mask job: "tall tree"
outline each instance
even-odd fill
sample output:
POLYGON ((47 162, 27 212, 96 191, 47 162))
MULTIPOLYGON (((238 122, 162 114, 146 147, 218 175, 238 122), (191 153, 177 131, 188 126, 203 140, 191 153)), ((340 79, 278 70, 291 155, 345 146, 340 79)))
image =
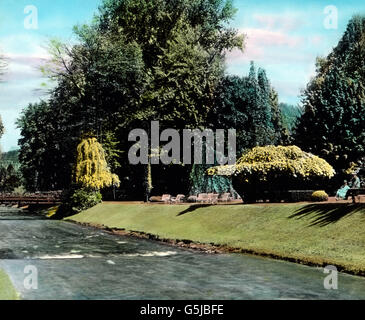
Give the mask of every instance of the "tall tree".
MULTIPOLYGON (((278 96, 275 90, 271 85, 267 77, 265 70, 261 69, 256 71, 255 63, 251 63, 249 73, 247 77, 227 76, 222 79, 216 93, 216 100, 210 114, 210 124, 213 129, 236 129, 237 156, 240 156, 245 151, 253 147, 258 146, 285 144, 288 142, 288 133, 282 122, 282 114, 279 108, 278 96)), ((192 185, 195 192, 217 192, 228 191, 232 192, 232 185, 230 180, 225 177, 219 176, 205 176, 206 170, 211 166, 203 165, 195 165, 191 174, 192 185)))
POLYGON ((326 159, 339 171, 349 168, 351 162, 356 162, 364 156, 365 152, 365 84, 364 80, 365 70, 365 17, 356 16, 350 20, 348 27, 338 45, 332 51, 327 58, 318 58, 317 63, 317 75, 308 85, 303 95, 304 114, 300 119, 296 131, 296 143, 304 149, 319 155, 326 159))
POLYGON ((212 127, 226 129, 236 129, 237 133, 237 154, 241 155, 243 151, 258 145, 262 146, 270 144, 272 145, 285 144, 288 140, 288 134, 282 122, 282 114, 279 108, 278 96, 275 90, 271 85, 264 70, 260 68, 257 73, 254 65, 252 62, 248 77, 227 76, 222 80, 217 91, 215 106, 211 115, 211 119, 212 127))
MULTIPOLYGON (((74 28, 80 43, 70 48, 55 41, 51 45, 52 61, 42 70, 58 83, 49 102, 50 108, 61 110, 59 113, 55 112, 52 120, 54 128, 59 126, 54 122, 61 122, 65 127, 62 138, 53 137, 60 148, 56 152, 63 167, 70 167, 72 156, 68 150, 75 150, 77 140, 83 132, 94 131, 102 145, 107 133, 112 132, 118 140, 120 151, 124 151, 119 159, 121 166, 120 177, 126 172, 133 172, 135 177, 139 176, 138 171, 149 172, 128 166, 126 157, 129 146, 127 139, 129 131, 133 128, 142 127, 148 131, 150 120, 161 120, 161 127, 172 126, 176 128, 204 126, 207 122, 207 112, 214 102, 214 93, 224 70, 224 59, 226 51, 235 48, 243 48, 243 37, 237 35, 237 31, 227 27, 235 12, 230 0, 173 0, 105 0, 101 6, 94 23, 89 26, 74 28)), ((34 146, 36 152, 44 155, 48 152, 47 148, 39 150, 34 146)), ((26 119, 22 118, 21 128, 26 127, 26 119)), ((52 167, 48 167, 49 176, 54 176, 52 167)), ((26 150, 26 140, 21 140, 26 150)))

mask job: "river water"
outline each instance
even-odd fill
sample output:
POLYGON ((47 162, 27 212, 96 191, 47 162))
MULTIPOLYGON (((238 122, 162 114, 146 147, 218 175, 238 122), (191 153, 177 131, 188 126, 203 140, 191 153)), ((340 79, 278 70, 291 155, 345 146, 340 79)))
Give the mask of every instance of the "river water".
MULTIPOLYGON (((325 290, 324 283, 325 275, 322 268, 316 268, 263 258, 234 254, 211 255, 173 247, 155 242, 111 235, 101 231, 61 221, 52 221, 17 210, 0 207, 0 268, 7 272, 22 299, 49 299, 53 300, 84 299, 231 299, 365 299, 365 278, 339 273, 338 290, 325 290), (27 276, 34 276, 37 271, 37 290, 23 284, 27 276), (30 269, 32 273, 26 274, 30 269)), ((25 283, 30 283, 28 277, 25 283)))

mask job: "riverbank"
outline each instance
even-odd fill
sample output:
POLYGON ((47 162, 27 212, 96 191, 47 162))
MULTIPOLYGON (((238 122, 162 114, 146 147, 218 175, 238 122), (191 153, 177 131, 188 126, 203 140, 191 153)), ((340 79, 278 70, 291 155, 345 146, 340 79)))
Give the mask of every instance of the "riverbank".
POLYGON ((9 278, 6 273, 1 270, 0 271, 0 300, 16 300, 18 299, 18 295, 11 282, 9 278))
POLYGON ((275 258, 310 265, 320 266, 335 265, 342 271, 365 276, 365 254, 364 256, 365 235, 363 231, 365 222, 365 204, 338 204, 334 203, 314 204, 274 204, 209 206, 195 205, 168 205, 104 203, 67 219, 79 223, 103 227, 115 233, 163 241, 167 243, 212 252, 236 252, 247 253, 275 258))

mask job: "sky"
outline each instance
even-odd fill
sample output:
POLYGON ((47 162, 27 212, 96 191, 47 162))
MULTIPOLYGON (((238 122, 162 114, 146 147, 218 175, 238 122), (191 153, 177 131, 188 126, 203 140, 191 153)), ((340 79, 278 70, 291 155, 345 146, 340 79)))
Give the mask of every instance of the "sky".
MULTIPOLYGON (((254 61, 257 66, 265 69, 272 84, 278 92, 280 101, 292 104, 300 103, 300 93, 314 74, 316 57, 328 55, 333 47, 336 46, 342 35, 350 18, 355 14, 365 13, 365 0, 308 0, 304 1, 270 0, 235 0, 234 4, 238 11, 231 25, 247 36, 245 52, 233 51, 227 55, 227 73, 243 76, 248 73, 250 61, 254 61), (337 11, 338 19, 333 15, 337 11)), ((39 89, 43 80, 38 68, 48 57, 45 45, 48 39, 55 37, 68 42, 73 40, 72 29, 74 25, 90 22, 102 0, 0 0, 0 52, 8 59, 8 69, 0 84, 0 112, 6 131, 0 143, 3 152, 16 149, 20 134, 15 123, 21 112, 29 103, 38 101, 44 96, 39 89)))

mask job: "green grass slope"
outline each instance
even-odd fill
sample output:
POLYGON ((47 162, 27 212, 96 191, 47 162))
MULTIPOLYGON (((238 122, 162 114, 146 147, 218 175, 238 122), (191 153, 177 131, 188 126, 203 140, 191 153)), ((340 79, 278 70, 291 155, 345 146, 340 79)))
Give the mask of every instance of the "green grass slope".
POLYGON ((0 300, 17 300, 18 298, 18 296, 8 276, 1 270, 0 271, 0 300))
POLYGON ((365 206, 361 204, 354 205, 340 204, 286 204, 201 206, 191 205, 147 205, 104 203, 68 219, 82 223, 101 224, 111 228, 125 229, 129 231, 138 231, 156 235, 161 238, 170 239, 189 240, 201 243, 221 245, 239 249, 243 251, 272 256, 304 263, 320 265, 333 264, 338 266, 349 272, 365 274, 365 206))

